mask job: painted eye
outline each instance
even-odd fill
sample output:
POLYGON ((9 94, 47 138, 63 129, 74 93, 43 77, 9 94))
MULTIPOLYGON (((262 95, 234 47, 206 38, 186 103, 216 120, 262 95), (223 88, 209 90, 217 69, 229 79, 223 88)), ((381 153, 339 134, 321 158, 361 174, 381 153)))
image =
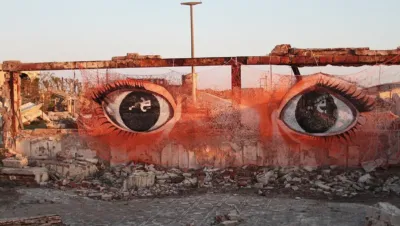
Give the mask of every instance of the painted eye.
POLYGON ((289 100, 281 112, 280 118, 288 127, 298 132, 314 136, 328 136, 340 134, 352 128, 357 122, 358 112, 354 106, 339 95, 336 95, 323 88, 317 88, 312 90, 301 93, 289 100))
POLYGON ((142 90, 131 91, 127 90, 118 90, 108 94, 102 102, 102 107, 107 117, 114 125, 123 130, 131 132, 148 132, 156 130, 166 124, 173 116, 173 111, 171 105, 166 98, 155 93, 142 90))

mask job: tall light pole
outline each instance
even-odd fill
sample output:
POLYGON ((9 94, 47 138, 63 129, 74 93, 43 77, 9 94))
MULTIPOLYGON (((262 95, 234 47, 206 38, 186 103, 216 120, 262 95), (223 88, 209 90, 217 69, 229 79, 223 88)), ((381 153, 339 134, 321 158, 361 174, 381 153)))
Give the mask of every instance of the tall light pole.
MULTIPOLYGON (((191 58, 194 58, 194 32, 193 13, 193 6, 200 4, 202 4, 202 2, 184 2, 180 4, 183 5, 190 6, 190 14, 191 32, 191 58)), ((196 103, 196 98, 197 82, 197 78, 196 78, 194 66, 192 64, 191 68, 192 80, 192 91, 193 101, 195 105, 196 103)))

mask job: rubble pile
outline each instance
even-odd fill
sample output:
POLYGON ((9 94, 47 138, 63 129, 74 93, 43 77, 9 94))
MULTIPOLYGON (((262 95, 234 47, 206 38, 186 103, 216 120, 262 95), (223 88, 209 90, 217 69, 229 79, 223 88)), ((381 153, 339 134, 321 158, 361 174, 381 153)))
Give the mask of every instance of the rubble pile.
POLYGON ((48 112, 48 116, 49 120, 51 120, 47 125, 48 128, 59 129, 76 129, 76 118, 73 117, 72 114, 66 111, 62 111, 64 112, 48 112))
POLYGON ((59 189, 63 189, 73 188, 77 194, 93 198, 105 200, 126 200, 132 197, 143 197, 156 196, 177 195, 184 191, 197 185, 197 179, 191 173, 184 173, 178 169, 172 169, 168 170, 162 169, 156 169, 153 165, 137 164, 133 164, 121 165, 104 169, 96 175, 87 178, 81 181, 73 181, 75 180, 65 178, 61 180, 54 181, 48 185, 59 189))
POLYGON ((384 166, 384 161, 379 159, 374 161, 362 163, 362 169, 346 169, 335 166, 317 168, 312 166, 292 167, 266 166, 262 167, 253 165, 220 169, 207 167, 187 170, 174 168, 168 168, 142 163, 132 163, 106 167, 105 163, 99 160, 93 150, 81 148, 71 148, 57 152, 56 156, 52 158, 46 155, 39 155, 28 159, 19 154, 11 157, 5 157, 2 161, 3 168, 0 168, 0 181, 28 184, 34 183, 59 189, 72 189, 77 193, 83 196, 106 200, 126 200, 136 197, 143 197, 177 195, 193 191, 230 191, 242 188, 251 188, 260 195, 266 195, 280 193, 293 194, 299 197, 319 196, 347 198, 362 194, 383 195, 393 194, 400 195, 400 176, 380 168, 384 166))
POLYGON ((55 112, 49 111, 46 113, 41 110, 44 104, 35 104, 30 102, 25 104, 21 105, 21 120, 24 125, 25 129, 45 128, 58 129, 76 129, 76 119, 73 114, 67 111, 55 112))
POLYGON ((84 180, 78 181, 66 178, 51 182, 50 185, 59 189, 73 188, 77 194, 84 196, 106 200, 116 200, 121 199, 125 200, 135 197, 142 197, 176 195, 200 188, 208 190, 235 190, 241 188, 253 188, 259 195, 266 195, 270 193, 288 193, 301 195, 316 194, 331 197, 352 197, 362 194, 393 194, 400 195, 400 178, 383 170, 375 170, 351 169, 346 170, 335 166, 321 168, 311 167, 261 167, 250 165, 242 167, 221 169, 206 167, 202 169, 184 171, 176 168, 168 169, 142 163, 132 163, 121 165, 105 168, 93 176, 88 177, 84 180))
POLYGON ((260 193, 263 194, 269 190, 276 189, 290 189, 294 191, 308 191, 315 192, 330 196, 352 197, 362 193, 370 193, 393 192, 400 195, 400 184, 399 177, 392 175, 390 176, 371 171, 368 173, 363 170, 350 170, 336 169, 334 165, 333 167, 319 169, 308 167, 298 168, 300 167, 267 169, 263 172, 257 175, 258 187, 262 188, 260 193))

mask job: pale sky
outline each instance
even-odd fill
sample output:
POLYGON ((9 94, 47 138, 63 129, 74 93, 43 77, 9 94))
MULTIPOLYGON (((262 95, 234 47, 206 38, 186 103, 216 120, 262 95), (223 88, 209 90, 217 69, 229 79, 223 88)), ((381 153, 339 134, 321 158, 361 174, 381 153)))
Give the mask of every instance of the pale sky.
MULTIPOLYGON (((121 0, 117 1, 103 0, 73 0, 65 1, 43 0, 1 0, 0 29, 0 61, 9 60, 18 60, 26 62, 87 60, 105 60, 115 56, 124 55, 128 52, 137 52, 143 54, 158 54, 165 58, 174 57, 190 57, 190 33, 189 8, 181 5, 179 0, 121 0)), ((298 48, 369 47, 373 49, 393 49, 400 45, 400 1, 396 0, 375 1, 369 0, 337 0, 333 1, 317 0, 280 0, 204 0, 202 5, 195 6, 195 56, 200 57, 262 55, 269 53, 275 45, 286 43, 298 48)), ((199 87, 210 87, 229 88, 230 68, 199 68, 199 87)), ((261 75, 270 69, 268 65, 260 67, 244 67, 243 72, 243 86, 257 86, 261 75)), ((331 69, 300 69, 303 74, 319 71, 342 74, 355 73, 365 68, 331 69)), ((168 73, 168 68, 142 69, 125 70, 125 72, 137 74, 168 73)), ((400 69, 390 70, 390 74, 383 76, 382 81, 390 82, 399 77, 400 69)), ((274 72, 291 73, 288 67, 274 67, 274 72)), ((176 71, 189 72, 189 68, 172 68, 176 71)))

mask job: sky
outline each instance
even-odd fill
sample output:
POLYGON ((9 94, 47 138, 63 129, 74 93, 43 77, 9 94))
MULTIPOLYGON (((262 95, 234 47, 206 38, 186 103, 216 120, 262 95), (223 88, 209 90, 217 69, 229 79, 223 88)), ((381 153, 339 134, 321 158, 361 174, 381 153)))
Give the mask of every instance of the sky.
MULTIPOLYGON (((6 60, 19 60, 23 62, 90 60, 105 60, 131 52, 160 55, 164 58, 179 57, 190 57, 190 26, 189 7, 180 5, 181 0, 83 0, 56 1, 52 0, 1 0, 0 28, 0 62, 6 60)), ((266 55, 278 44, 290 44, 294 47, 299 48, 368 47, 372 49, 393 49, 400 46, 400 16, 398 12, 400 1, 396 0, 375 1, 369 0, 337 0, 333 1, 317 0, 280 0, 203 0, 203 4, 196 6, 194 10, 195 38, 195 57, 266 55)), ((230 87, 230 67, 196 68, 199 73, 199 87, 230 87)), ((250 67, 243 70, 243 86, 257 86, 260 77, 269 70, 269 65, 259 67, 250 67)), ((190 72, 188 68, 127 69, 125 73, 142 74, 161 74, 173 71, 190 72)), ((305 74, 319 71, 342 74, 355 73, 365 68, 335 68, 331 69, 307 68, 300 71, 305 74)), ((384 82, 392 82, 400 72, 398 68, 382 78, 384 82)), ((276 73, 290 73, 289 67, 273 67, 276 73)))

